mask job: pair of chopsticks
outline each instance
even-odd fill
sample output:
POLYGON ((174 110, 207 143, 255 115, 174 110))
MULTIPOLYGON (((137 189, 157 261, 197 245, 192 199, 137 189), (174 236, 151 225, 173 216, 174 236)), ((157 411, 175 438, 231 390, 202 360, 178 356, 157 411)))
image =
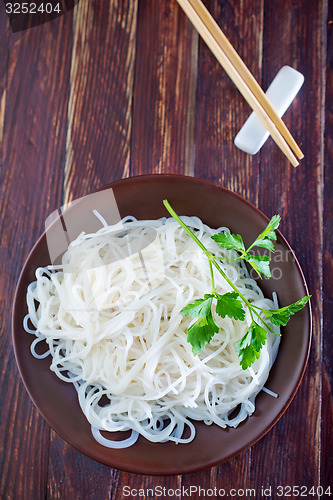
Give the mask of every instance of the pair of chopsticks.
POLYGON ((304 157, 302 152, 282 120, 277 114, 261 88, 236 51, 228 40, 206 8, 200 0, 176 0, 196 29, 248 103, 263 123, 276 143, 295 168, 299 163, 292 151, 293 150, 296 156, 300 159, 304 157))

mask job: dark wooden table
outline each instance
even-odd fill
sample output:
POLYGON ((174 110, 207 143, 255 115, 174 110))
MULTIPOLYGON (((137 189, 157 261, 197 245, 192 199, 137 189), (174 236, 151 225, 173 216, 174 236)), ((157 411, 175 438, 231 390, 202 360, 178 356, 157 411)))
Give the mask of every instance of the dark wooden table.
MULTIPOLYGON (((0 261, 1 315, 0 492, 3 499, 125 499, 123 487, 152 488, 158 485, 173 489, 192 486, 224 488, 230 497, 237 490, 256 489, 256 499, 270 497, 261 494, 261 487, 272 487, 272 498, 279 498, 278 486, 325 488, 332 484, 332 327, 332 211, 333 101, 332 42, 333 5, 326 0, 205 0, 206 5, 265 90, 282 65, 288 64, 305 74, 304 86, 285 116, 285 121, 306 155, 300 166, 294 170, 270 138, 258 155, 250 156, 234 148, 233 138, 251 111, 174 0, 81 0, 75 8, 52 22, 16 33, 12 32, 2 2, 0 6, 0 81, 1 255, 0 261), (182 173, 208 179, 239 193, 269 216, 279 212, 282 217, 281 229, 296 252, 312 295, 313 317, 313 341, 308 366, 300 387, 290 407, 274 428, 254 446, 230 462, 199 473, 165 477, 142 476, 111 469, 88 458, 68 445, 50 429, 31 402, 20 379, 11 344, 11 311, 15 286, 23 263, 34 242, 41 233, 47 216, 65 203, 113 180, 144 173, 182 173)), ((234 498, 250 498, 249 494, 239 491, 234 498)))

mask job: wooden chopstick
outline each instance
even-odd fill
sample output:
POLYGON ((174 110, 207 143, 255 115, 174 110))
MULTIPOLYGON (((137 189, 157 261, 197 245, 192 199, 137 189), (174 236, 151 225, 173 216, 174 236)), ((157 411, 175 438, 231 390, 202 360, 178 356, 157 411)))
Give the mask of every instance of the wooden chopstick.
POLYGON ((299 164, 288 145, 287 140, 295 151, 298 157, 302 158, 303 154, 283 122, 278 116, 260 87, 237 53, 200 0, 177 0, 187 16, 209 47, 248 103, 262 121, 276 143, 295 168, 299 164))
POLYGON ((218 43, 238 72, 268 115, 291 148, 293 149, 297 157, 301 159, 304 155, 282 120, 278 115, 258 83, 236 51, 217 24, 209 12, 200 0, 189 0, 189 2, 207 26, 218 43))

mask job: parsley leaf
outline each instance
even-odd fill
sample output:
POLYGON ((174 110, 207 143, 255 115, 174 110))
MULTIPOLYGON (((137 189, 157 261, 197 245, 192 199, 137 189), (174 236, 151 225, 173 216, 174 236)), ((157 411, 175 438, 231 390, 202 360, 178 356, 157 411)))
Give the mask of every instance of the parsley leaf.
POLYGON ((188 342, 192 345, 192 351, 194 355, 199 354, 201 350, 205 347, 205 344, 210 342, 215 333, 216 333, 220 330, 214 321, 211 311, 204 317, 201 317, 191 325, 188 329, 187 334, 187 338, 188 342))
POLYGON ((233 250, 231 249, 241 252, 245 252, 245 248, 242 237, 240 235, 236 235, 228 232, 223 232, 225 233, 219 233, 215 235, 214 234, 211 238, 218 243, 224 248, 228 250, 233 250))
POLYGON ((242 302, 238 299, 239 295, 235 292, 228 292, 222 295, 216 293, 217 302, 216 309, 216 313, 223 318, 227 316, 234 319, 243 321, 245 318, 245 312, 243 308, 242 302))
POLYGON ((262 272, 266 277, 271 277, 270 267, 270 257, 266 255, 258 256, 257 256, 250 254, 246 254, 245 256, 244 254, 244 259, 254 268, 260 277, 262 272))
POLYGON ((213 296, 212 294, 205 294, 203 299, 197 299, 192 303, 191 303, 184 307, 181 311, 184 315, 194 317, 204 318, 205 317, 210 313, 212 304, 213 296))
POLYGON ((240 362, 241 366, 244 370, 248 368, 254 361, 260 357, 260 353, 261 349, 265 342, 266 338, 266 330, 258 324, 253 320, 246 334, 242 338, 236 345, 236 351, 238 355, 240 362))
POLYGON ((194 355, 198 354, 219 330, 213 318, 211 308, 214 297, 217 300, 216 309, 217 314, 223 318, 228 315, 230 318, 245 320, 245 312, 236 292, 228 292, 222 295, 215 293, 213 294, 205 294, 204 298, 198 299, 184 307, 181 312, 186 316, 190 316, 197 319, 193 324, 189 326, 187 333, 187 340, 192 344, 192 351, 194 355))
POLYGON ((256 246, 258 247, 262 247, 269 250, 269 251, 274 252, 274 243, 270 240, 275 240, 277 239, 275 231, 278 227, 281 220, 281 217, 278 215, 274 215, 271 219, 266 227, 263 232, 259 234, 259 235, 247 251, 248 253, 250 249, 256 246))
POLYGON ((301 299, 289 305, 282 308, 277 309, 273 309, 263 310, 265 317, 269 319, 272 324, 279 326, 285 326, 288 322, 291 316, 303 308, 309 300, 311 296, 306 296, 301 299))
POLYGON ((220 244, 224 248, 229 250, 233 249, 242 254, 235 260, 243 259, 247 261, 256 271, 261 278, 261 273, 268 277, 271 277, 270 266, 270 257, 266 255, 261 255, 257 256, 250 253, 250 250, 254 247, 260 247, 270 251, 270 252, 274 252, 274 244, 272 240, 276 240, 277 238, 275 232, 279 225, 281 218, 279 215, 274 215, 271 219, 266 227, 259 235, 249 248, 246 250, 241 236, 226 232, 217 234, 212 236, 212 239, 220 244))
MULTIPOLYGON (((255 241, 255 246, 264 248, 272 252, 274 252, 274 243, 268 238, 263 238, 255 241)), ((275 236, 275 233, 271 233, 274 234, 275 236)))
POLYGON ((268 239, 272 239, 276 240, 276 236, 275 231, 278 227, 281 220, 281 219, 280 215, 274 215, 271 219, 266 227, 262 233, 260 233, 254 243, 258 246, 257 242, 260 240, 268 238, 268 239))

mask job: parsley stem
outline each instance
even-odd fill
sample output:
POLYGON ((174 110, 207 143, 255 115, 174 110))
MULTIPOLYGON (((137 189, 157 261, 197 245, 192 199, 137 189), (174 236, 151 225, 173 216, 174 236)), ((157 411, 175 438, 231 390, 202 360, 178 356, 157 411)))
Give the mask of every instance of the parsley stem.
POLYGON ((233 289, 250 309, 251 309, 251 305, 248 301, 238 289, 232 282, 221 268, 214 258, 213 258, 212 262, 216 268, 222 276, 233 289))
POLYGON ((230 258, 222 256, 215 256, 213 257, 217 260, 223 260, 233 262, 241 260, 242 257, 240 256, 237 258, 230 258))
POLYGON ((189 235, 198 245, 203 251, 206 255, 210 262, 212 255, 206 248, 202 243, 190 229, 181 219, 177 214, 172 208, 168 201, 169 200, 163 200, 163 203, 166 208, 170 214, 183 228, 189 235))
POLYGON ((213 259, 209 258, 209 263, 211 276, 212 286, 212 293, 215 294, 216 292, 215 287, 214 274, 212 264, 212 260, 213 259))
POLYGON ((232 288, 240 297, 249 308, 251 308, 251 304, 247 300, 239 291, 238 289, 232 282, 216 261, 214 256, 210 253, 202 243, 191 230, 180 218, 177 214, 172 208, 167 200, 163 200, 164 205, 170 214, 183 228, 189 235, 199 246, 203 250, 209 261, 211 267, 212 263, 222 276, 232 288))

